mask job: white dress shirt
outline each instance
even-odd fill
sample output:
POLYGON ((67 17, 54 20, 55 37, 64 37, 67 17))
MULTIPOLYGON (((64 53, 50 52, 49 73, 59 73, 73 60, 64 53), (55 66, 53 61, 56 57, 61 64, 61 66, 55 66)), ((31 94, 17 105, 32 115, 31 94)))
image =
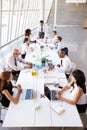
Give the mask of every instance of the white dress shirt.
POLYGON ((64 73, 69 74, 71 70, 71 62, 70 58, 66 55, 65 54, 64 58, 60 58, 58 55, 58 58, 55 59, 56 69, 59 69, 59 71, 66 72, 64 73), (57 65, 60 65, 60 67, 57 67, 57 65), (62 66, 61 63, 61 59, 62 61, 62 66))
POLYGON ((21 54, 27 54, 25 53, 29 52, 29 45, 25 43, 23 43, 21 49, 21 54))
POLYGON ((64 48, 64 46, 62 42, 58 42, 60 43, 56 43, 55 42, 54 47, 57 53, 58 52, 63 48, 64 48))
POLYGON ((18 71, 23 69, 24 67, 25 66, 20 66, 19 62, 20 63, 26 64, 27 62, 20 57, 18 57, 16 58, 17 66, 15 65, 15 61, 13 56, 12 55, 10 56, 9 57, 6 62, 6 70, 12 71, 13 70, 18 71))
MULTIPOLYGON (((41 32, 41 26, 39 26, 37 30, 37 34, 38 36, 39 32, 41 32)), ((43 31, 45 34, 46 37, 46 29, 44 24, 43 27, 43 31)))
POLYGON ((54 45, 56 43, 57 35, 55 35, 51 41, 54 45))
MULTIPOLYGON (((41 26, 38 27, 38 32, 41 32, 41 26)), ((43 32, 45 32, 45 26, 43 24, 42 28, 43 26, 43 32)))

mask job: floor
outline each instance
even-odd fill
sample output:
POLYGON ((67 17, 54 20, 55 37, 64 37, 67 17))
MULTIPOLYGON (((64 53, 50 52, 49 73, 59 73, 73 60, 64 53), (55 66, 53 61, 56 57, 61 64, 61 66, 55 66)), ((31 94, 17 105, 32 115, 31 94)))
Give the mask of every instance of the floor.
MULTIPOLYGON (((86 69, 87 61, 87 29, 83 29, 82 27, 76 26, 78 27, 74 26, 76 27, 72 26, 74 27, 57 27, 56 29, 58 33, 58 36, 62 36, 63 40, 63 44, 64 42, 69 49, 69 55, 72 61, 75 62, 76 65, 78 69, 81 69, 85 74, 87 80, 87 67, 86 69)), ((24 130, 39 130, 37 129, 41 130, 39 129, 44 130, 50 130, 48 129, 52 130, 54 129, 57 130, 61 130, 61 128, 24 128, 24 130)), ((4 128, 0 127, 0 130, 21 130, 21 128, 4 128)), ((65 130, 82 130, 82 128, 65 128, 65 130)), ((49 30, 52 31, 52 29, 49 30)), ((6 48, 9 49, 9 48, 10 47, 6 48)))
POLYGON ((87 61, 87 29, 83 29, 82 27, 76 26, 78 27, 74 26, 76 27, 58 27, 57 29, 58 35, 62 36, 63 40, 63 43, 67 44, 65 45, 68 46, 69 50, 69 55, 72 61, 75 62, 76 65, 78 69, 84 70, 83 71, 85 74, 87 80, 87 71, 86 67, 87 61))

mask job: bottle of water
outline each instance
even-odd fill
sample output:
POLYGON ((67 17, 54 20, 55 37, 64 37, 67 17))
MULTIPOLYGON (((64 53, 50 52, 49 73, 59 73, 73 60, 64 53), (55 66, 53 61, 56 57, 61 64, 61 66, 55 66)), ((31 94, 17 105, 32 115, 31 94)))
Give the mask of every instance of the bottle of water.
POLYGON ((36 64, 33 64, 32 69, 32 76, 37 76, 38 74, 37 69, 35 65, 36 64))
POLYGON ((45 66, 45 67, 48 73, 48 61, 46 61, 45 66))

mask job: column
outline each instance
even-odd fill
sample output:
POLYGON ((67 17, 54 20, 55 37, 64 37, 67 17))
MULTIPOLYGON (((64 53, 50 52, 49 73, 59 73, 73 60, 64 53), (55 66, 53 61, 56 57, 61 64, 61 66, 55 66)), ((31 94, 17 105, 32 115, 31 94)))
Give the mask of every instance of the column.
POLYGON ((57 12, 58 14, 57 10, 58 0, 55 0, 55 4, 54 13, 54 27, 56 27, 57 23, 57 12))
POLYGON ((40 20, 44 20, 45 14, 45 0, 40 0, 40 20))
POLYGON ((1 37, 2 25, 2 0, 0 0, 0 47, 1 45, 1 37))

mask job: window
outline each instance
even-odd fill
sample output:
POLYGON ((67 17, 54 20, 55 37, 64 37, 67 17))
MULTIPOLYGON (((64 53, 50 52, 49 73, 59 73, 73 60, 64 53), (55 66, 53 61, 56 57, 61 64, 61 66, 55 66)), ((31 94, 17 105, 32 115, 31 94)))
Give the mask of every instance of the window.
MULTIPOLYGON (((39 8, 40 0, 0 0, 0 41, 1 45, 0 46, 2 46, 18 37, 24 34, 24 30, 27 28, 33 29, 38 26, 39 20, 40 11, 39 8)), ((48 18, 52 3, 53 0, 45 0, 45 21, 47 21, 47 17, 48 18)))

